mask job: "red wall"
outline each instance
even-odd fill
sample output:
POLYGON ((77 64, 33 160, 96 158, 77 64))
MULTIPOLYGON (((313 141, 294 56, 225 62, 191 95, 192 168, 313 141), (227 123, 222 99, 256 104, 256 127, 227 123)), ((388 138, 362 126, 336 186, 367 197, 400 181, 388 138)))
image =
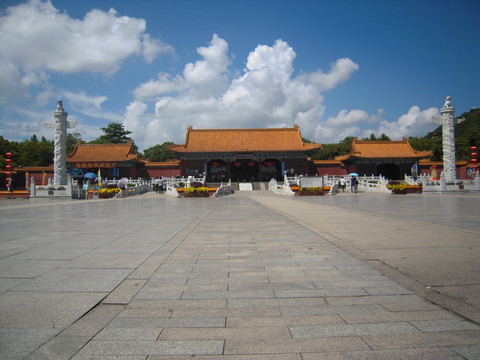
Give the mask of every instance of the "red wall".
POLYGON ((346 175, 348 174, 346 169, 345 169, 340 166, 330 165, 332 166, 316 166, 316 170, 319 176, 329 175, 336 176, 341 176, 346 175))
POLYGON ((172 177, 180 176, 181 175, 179 166, 178 168, 148 168, 146 169, 147 177, 150 178, 172 177))

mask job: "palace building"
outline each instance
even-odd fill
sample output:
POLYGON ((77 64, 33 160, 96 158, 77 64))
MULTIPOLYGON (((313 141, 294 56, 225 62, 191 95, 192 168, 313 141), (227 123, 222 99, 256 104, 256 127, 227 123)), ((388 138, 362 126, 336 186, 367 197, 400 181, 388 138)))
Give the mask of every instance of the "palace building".
POLYGON ((166 148, 175 154, 180 161, 180 173, 184 176, 196 176, 205 175, 208 182, 231 181, 268 181, 273 178, 281 179, 285 171, 292 174, 309 174, 309 164, 308 155, 321 148, 321 144, 311 143, 305 143, 302 139, 298 124, 291 128, 247 129, 194 129, 189 125, 185 138, 185 145, 172 145, 166 148))
POLYGON ((90 171, 96 172, 100 169, 102 176, 111 178, 116 177, 136 177, 140 176, 140 169, 144 167, 143 163, 138 159, 133 142, 129 140, 125 143, 109 144, 84 144, 79 140, 71 154, 67 155, 66 159, 67 165, 71 173, 80 172, 84 173, 90 171))
POLYGON ((352 144, 350 151, 347 155, 335 157, 340 162, 345 169, 347 173, 354 172, 359 174, 374 175, 382 175, 389 179, 403 179, 405 174, 410 174, 412 166, 421 160, 430 158, 432 151, 415 151, 405 137, 402 141, 361 141, 355 138, 352 144))
POLYGON ((167 150, 175 154, 176 159, 165 162, 151 162, 138 156, 132 142, 117 144, 83 144, 79 141, 71 154, 67 156, 67 164, 71 173, 101 170, 102 177, 139 177, 148 178, 182 176, 206 177, 207 182, 236 181, 268 181, 273 178, 281 181, 285 172, 290 176, 299 175, 315 176, 330 175, 346 175, 353 172, 363 175, 382 175, 390 179, 403 179, 404 174, 410 174, 412 166, 417 163, 420 167, 418 172, 425 172, 423 164, 431 155, 431 151, 415 151, 406 139, 399 141, 361 141, 355 138, 347 155, 337 156, 335 160, 311 160, 310 155, 321 148, 321 144, 304 142, 298 125, 284 128, 236 129, 194 129, 191 125, 187 129, 184 144, 168 146, 167 150))

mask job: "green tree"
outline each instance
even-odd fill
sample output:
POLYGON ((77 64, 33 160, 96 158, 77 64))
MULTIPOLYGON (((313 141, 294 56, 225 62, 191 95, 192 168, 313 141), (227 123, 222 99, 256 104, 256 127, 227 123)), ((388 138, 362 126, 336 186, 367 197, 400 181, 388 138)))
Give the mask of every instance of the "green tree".
POLYGON ((4 170, 6 165, 7 165, 6 160, 6 153, 9 152, 12 154, 11 160, 12 160, 11 166, 14 168, 18 163, 20 151, 19 153, 19 146, 18 142, 12 141, 5 139, 0 135, 0 169, 4 170))
MULTIPOLYGON (((456 139, 456 148, 457 160, 464 160, 471 161, 471 146, 477 146, 477 148, 480 148, 480 108, 475 108, 477 109, 472 109, 468 112, 462 114, 461 117, 465 118, 464 121, 456 125, 455 129, 456 139)), ((477 149, 477 153, 479 152, 477 149)))
POLYGON ((35 134, 29 139, 23 140, 20 144, 20 151, 18 159, 17 164, 23 166, 48 166, 53 164, 54 142, 49 140, 42 136, 41 140, 39 141, 35 134))
POLYGON ((386 141, 391 141, 390 137, 383 133, 382 133, 380 137, 378 137, 373 133, 372 132, 369 138, 364 138, 361 140, 368 141, 379 141, 377 140, 386 141))
POLYGON ((66 153, 67 155, 72 153, 78 141, 82 141, 80 133, 75 132, 73 133, 68 132, 66 138, 66 153))
POLYGON ((99 144, 120 143, 125 143, 129 140, 133 140, 127 136, 133 132, 125 129, 124 125, 121 123, 111 122, 105 127, 100 128, 105 133, 89 143, 99 144))
POLYGON ((322 149, 319 150, 312 154, 312 160, 333 160, 337 156, 345 155, 349 153, 354 137, 346 137, 340 143, 334 144, 336 143, 330 144, 322 144, 322 149))
POLYGON ((144 155, 149 161, 156 162, 162 162, 166 161, 170 159, 174 159, 175 155, 167 151, 166 147, 170 145, 174 145, 174 143, 172 142, 164 142, 163 144, 159 145, 158 144, 154 146, 144 150, 144 155))

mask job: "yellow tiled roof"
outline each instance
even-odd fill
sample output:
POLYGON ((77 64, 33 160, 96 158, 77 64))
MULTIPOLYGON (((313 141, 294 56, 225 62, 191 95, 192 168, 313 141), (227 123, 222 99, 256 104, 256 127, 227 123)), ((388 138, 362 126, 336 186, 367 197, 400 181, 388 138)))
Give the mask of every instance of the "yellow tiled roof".
POLYGON ((187 131, 184 145, 173 145, 166 148, 171 151, 179 153, 202 152, 239 152, 278 151, 295 151, 295 152, 315 150, 321 148, 321 144, 313 143, 304 143, 298 126, 294 124, 293 128, 248 129, 194 129, 190 126, 187 131))
POLYGON ((356 139, 354 140, 349 154, 336 157, 336 160, 343 161, 353 157, 360 158, 424 158, 428 157, 433 153, 430 151, 417 151, 413 149, 406 138, 401 141, 360 141, 356 139))
POLYGON ((75 148, 71 154, 67 155, 67 162, 98 162, 102 161, 113 162, 127 161, 137 159, 137 154, 135 154, 135 150, 132 141, 127 141, 127 143, 109 144, 83 144, 79 141, 76 145, 75 148))

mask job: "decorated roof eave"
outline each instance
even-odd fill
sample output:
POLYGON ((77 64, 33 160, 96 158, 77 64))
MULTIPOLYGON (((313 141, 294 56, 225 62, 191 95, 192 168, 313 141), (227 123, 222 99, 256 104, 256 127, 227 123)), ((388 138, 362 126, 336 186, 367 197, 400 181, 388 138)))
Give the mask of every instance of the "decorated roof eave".
POLYGON ((177 154, 194 154, 198 155, 203 154, 226 154, 249 153, 307 153, 311 153, 321 148, 320 144, 316 147, 307 148, 299 149, 274 149, 276 150, 270 149, 266 150, 258 149, 242 149, 227 151, 190 151, 186 149, 183 145, 181 149, 175 149, 167 146, 167 150, 173 152, 177 154))
POLYGON ((180 160, 176 159, 163 162, 152 162, 145 159, 139 160, 141 162, 147 167, 174 167, 179 166, 180 162, 180 160))
POLYGON ((358 160, 370 160, 372 161, 380 159, 386 160, 390 160, 401 159, 406 161, 408 160, 412 160, 417 161, 425 158, 427 156, 404 156, 384 157, 373 157, 353 156, 347 156, 343 157, 334 159, 343 162, 353 161, 358 160))

